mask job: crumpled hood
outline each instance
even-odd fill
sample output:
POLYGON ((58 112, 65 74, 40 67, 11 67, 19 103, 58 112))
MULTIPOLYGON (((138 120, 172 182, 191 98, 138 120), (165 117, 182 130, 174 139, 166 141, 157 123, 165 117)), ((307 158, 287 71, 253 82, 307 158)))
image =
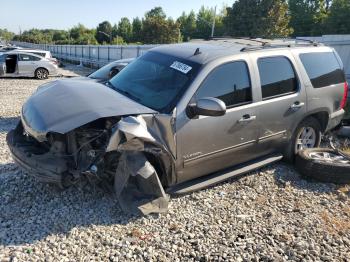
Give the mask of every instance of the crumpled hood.
POLYGON ((22 122, 27 132, 38 139, 40 141, 44 141, 48 132, 66 133, 78 127, 103 117, 132 115, 156 113, 157 112, 140 104, 132 100, 104 85, 92 81, 66 80, 57 80, 44 85, 26 101, 22 109, 22 122))

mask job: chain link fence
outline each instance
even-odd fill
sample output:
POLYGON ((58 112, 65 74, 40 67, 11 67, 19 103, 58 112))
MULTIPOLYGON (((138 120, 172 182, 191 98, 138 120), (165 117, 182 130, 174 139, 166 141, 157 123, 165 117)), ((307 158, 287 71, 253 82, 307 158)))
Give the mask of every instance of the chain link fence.
POLYGON ((13 41, 12 44, 22 47, 33 49, 47 50, 51 52, 53 56, 61 60, 92 66, 100 67, 110 62, 121 59, 138 57, 157 45, 130 45, 126 46, 104 45, 59 45, 37 44, 21 42, 17 42, 13 41))

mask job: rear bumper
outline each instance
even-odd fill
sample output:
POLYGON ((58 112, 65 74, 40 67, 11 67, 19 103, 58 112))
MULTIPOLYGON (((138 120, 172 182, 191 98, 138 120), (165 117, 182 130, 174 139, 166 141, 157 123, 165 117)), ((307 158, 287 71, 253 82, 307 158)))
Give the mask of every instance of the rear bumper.
POLYGON ((58 74, 58 66, 57 68, 53 68, 49 70, 49 75, 52 76, 57 76, 58 74))
POLYGON ((342 109, 337 111, 330 114, 330 115, 327 127, 325 131, 328 131, 334 128, 339 125, 345 113, 346 112, 342 109))
POLYGON ((45 153, 36 155, 30 152, 30 146, 22 144, 25 137, 22 133, 19 126, 16 129, 12 130, 8 133, 6 138, 8 146, 11 152, 13 158, 16 163, 21 167, 29 174, 33 176, 41 182, 59 185, 62 186, 62 180, 63 176, 68 170, 66 162, 63 158, 56 157, 50 152, 45 153))

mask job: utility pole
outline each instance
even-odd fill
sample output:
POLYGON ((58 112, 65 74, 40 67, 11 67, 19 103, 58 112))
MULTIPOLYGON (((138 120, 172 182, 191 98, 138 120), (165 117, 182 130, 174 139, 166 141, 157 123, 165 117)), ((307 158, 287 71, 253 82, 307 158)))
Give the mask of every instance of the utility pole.
POLYGON ((211 38, 215 37, 214 36, 215 27, 216 13, 216 5, 214 8, 213 14, 213 18, 211 32, 211 38))

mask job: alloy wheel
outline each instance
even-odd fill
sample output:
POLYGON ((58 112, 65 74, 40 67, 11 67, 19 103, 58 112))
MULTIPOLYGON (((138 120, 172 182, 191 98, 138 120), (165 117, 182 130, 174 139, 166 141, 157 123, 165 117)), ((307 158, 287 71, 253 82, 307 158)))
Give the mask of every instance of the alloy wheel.
POLYGON ((296 153, 301 150, 308 148, 312 148, 315 147, 317 139, 317 135, 315 129, 311 127, 303 127, 299 132, 297 136, 297 138, 295 146, 295 151, 296 153))

